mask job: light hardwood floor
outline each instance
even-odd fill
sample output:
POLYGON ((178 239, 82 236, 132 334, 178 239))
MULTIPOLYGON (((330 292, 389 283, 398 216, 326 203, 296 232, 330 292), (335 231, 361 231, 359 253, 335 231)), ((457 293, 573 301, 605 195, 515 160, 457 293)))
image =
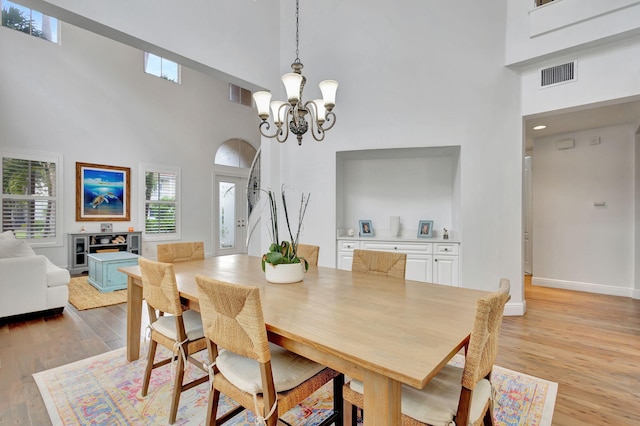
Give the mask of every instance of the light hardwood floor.
MULTIPOLYGON (((504 318, 497 364, 509 368, 560 383, 553 421, 553 425, 640 425, 640 300, 544 288, 530 285, 530 280, 525 278, 525 293, 528 307, 526 316, 504 318)), ((84 311, 78 311, 69 305, 62 315, 0 324, 0 425, 47 425, 51 424, 31 374, 125 346, 126 340, 126 303, 114 306, 84 311)))

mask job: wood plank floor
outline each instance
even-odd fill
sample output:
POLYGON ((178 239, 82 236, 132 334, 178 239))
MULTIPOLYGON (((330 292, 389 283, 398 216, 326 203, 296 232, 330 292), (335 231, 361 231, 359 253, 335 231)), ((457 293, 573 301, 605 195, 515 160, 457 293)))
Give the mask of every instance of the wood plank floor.
MULTIPOLYGON (((497 364, 509 368, 560 383, 554 415, 553 425, 640 425, 640 300, 552 289, 534 286, 526 278, 525 291, 528 313, 522 317, 504 317, 499 354, 497 364)), ((71 304, 58 316, 0 323, 0 425, 51 425, 39 392, 32 377, 34 373, 125 346, 126 340, 126 303, 108 307, 78 312, 71 304)))

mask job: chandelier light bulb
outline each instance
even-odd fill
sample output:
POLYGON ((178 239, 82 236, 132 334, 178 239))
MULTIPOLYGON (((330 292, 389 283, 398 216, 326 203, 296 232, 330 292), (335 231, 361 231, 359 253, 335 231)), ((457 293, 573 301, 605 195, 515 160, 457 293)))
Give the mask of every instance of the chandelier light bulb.
POLYGON ((283 106, 287 103, 280 101, 271 101, 271 108, 273 115, 274 124, 278 126, 282 124, 285 120, 287 108, 283 106))
POLYGON ((259 91, 252 94, 255 102, 259 117, 263 120, 268 119, 269 115, 269 105, 271 98, 271 93, 264 91, 259 91))
POLYGON ((285 87, 289 103, 295 105, 299 102, 300 98, 300 90, 303 78, 301 74, 293 73, 288 73, 282 76, 282 81, 285 87))
POLYGON ((320 81, 319 86, 324 100, 324 104, 327 110, 331 111, 335 105, 335 101, 338 84, 338 82, 334 80, 325 80, 321 82, 320 81))

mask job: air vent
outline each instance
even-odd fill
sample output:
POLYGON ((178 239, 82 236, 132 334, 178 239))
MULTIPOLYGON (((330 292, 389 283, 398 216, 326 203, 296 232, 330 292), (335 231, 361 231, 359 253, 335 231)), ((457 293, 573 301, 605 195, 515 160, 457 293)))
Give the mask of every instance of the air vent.
POLYGON ((231 83, 229 85, 229 100, 233 102, 238 103, 252 108, 252 92, 249 90, 241 87, 231 83))
POLYGON ((572 61, 564 64, 540 70, 541 83, 541 87, 545 87, 576 80, 576 61, 572 61))

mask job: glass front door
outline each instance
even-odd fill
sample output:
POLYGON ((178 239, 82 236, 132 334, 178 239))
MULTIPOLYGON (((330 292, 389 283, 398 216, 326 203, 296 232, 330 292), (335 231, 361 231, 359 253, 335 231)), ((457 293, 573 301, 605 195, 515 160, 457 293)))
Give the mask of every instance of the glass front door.
POLYGON ((216 192, 215 197, 216 202, 214 227, 216 251, 216 255, 222 255, 243 253, 247 253, 246 242, 247 203, 246 190, 247 179, 225 176, 216 176, 216 181, 215 188, 216 192))

